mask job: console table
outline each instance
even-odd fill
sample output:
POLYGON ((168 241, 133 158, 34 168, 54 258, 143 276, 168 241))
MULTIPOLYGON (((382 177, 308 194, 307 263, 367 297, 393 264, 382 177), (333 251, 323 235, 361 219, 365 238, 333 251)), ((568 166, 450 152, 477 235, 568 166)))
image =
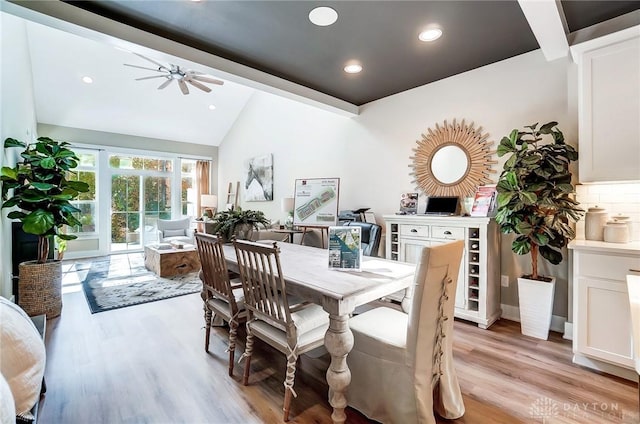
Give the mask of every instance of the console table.
MULTIPOLYGON (((438 216, 418 215, 384 215, 386 230, 386 258, 403 262, 416 263, 423 247, 447 242, 449 240, 465 240, 465 248, 458 278, 455 306, 456 317, 477 323, 480 328, 486 329, 500 317, 500 237, 498 227, 492 218, 482 217, 438 216)), ((400 300, 402 295, 389 296, 394 300, 400 300)))

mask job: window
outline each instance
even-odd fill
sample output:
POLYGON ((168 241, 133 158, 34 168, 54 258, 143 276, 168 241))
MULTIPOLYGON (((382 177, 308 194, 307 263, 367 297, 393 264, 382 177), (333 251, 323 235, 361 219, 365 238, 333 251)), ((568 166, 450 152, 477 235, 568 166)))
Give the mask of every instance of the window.
POLYGON ((80 193, 77 199, 71 202, 73 206, 81 210, 75 214, 81 225, 67 228, 68 233, 79 235, 96 232, 97 220, 96 208, 97 202, 97 184, 96 180, 97 170, 97 153, 90 151, 85 151, 81 149, 73 149, 79 158, 79 166, 67 174, 67 179, 71 181, 81 181, 89 184, 89 191, 85 193, 80 193))
POLYGON ((181 159, 181 212, 182 216, 188 216, 195 217, 200 216, 196 210, 197 183, 196 174, 196 161, 188 159, 181 159))

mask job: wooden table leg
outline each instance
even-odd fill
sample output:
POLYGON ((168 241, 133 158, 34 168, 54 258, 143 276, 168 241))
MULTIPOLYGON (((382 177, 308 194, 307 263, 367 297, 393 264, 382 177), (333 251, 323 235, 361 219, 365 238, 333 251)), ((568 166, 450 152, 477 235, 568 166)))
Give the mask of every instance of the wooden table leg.
POLYGON ((331 357, 331 362, 328 370, 326 376, 329 387, 329 402, 333 408, 333 412, 331 418, 334 423, 344 423, 346 419, 345 409, 347 405, 347 402, 345 394, 351 380, 351 373, 347 364, 347 355, 352 350, 354 343, 353 334, 348 326, 349 314, 337 315, 329 314, 330 322, 329 327, 325 335, 325 346, 331 357))

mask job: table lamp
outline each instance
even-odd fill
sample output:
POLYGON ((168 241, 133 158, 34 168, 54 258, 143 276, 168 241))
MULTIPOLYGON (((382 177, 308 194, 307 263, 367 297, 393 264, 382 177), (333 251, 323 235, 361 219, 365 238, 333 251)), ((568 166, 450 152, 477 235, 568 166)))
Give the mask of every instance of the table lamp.
POLYGON ((281 199, 281 210, 287 214, 284 225, 288 229, 293 229, 293 221, 294 197, 286 197, 281 199))
POLYGON ((209 218, 213 218, 214 213, 217 209, 218 199, 216 195, 208 194, 201 194, 201 208, 204 212, 209 218))

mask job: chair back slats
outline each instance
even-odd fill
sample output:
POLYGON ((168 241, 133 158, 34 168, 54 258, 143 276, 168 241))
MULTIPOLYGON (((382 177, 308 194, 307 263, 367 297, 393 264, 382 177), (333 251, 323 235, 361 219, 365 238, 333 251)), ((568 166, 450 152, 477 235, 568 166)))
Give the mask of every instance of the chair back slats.
POLYGON ((221 239, 211 235, 197 232, 195 236, 202 269, 202 280, 208 296, 212 295, 226 301, 232 305, 232 309, 237 309, 235 303, 235 297, 232 292, 225 258, 221 239))
POLYGON ((245 307, 257 317, 284 331, 290 326, 292 322, 286 295, 286 287, 282 275, 279 257, 279 249, 275 243, 271 246, 257 243, 235 240, 234 244, 237 256, 239 271, 245 294, 245 307))

